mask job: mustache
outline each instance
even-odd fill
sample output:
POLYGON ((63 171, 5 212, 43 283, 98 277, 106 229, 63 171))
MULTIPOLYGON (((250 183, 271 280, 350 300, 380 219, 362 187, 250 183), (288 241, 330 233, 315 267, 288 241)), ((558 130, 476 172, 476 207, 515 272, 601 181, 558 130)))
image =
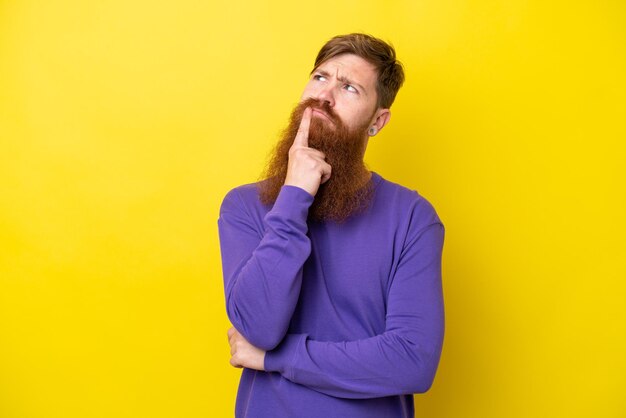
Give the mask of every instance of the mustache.
POLYGON ((301 111, 299 116, 301 120, 302 114, 307 107, 323 112, 330 120, 336 124, 341 124, 341 120, 338 115, 333 109, 330 105, 329 102, 310 97, 301 102, 298 107, 301 111))

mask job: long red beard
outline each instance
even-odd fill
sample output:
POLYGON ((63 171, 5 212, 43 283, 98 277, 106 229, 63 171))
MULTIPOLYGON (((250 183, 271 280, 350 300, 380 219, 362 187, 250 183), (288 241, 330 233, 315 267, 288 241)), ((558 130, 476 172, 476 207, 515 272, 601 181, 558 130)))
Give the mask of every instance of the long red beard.
POLYGON ((288 163, 288 153, 298 131, 304 110, 309 106, 321 109, 335 122, 332 126, 318 117, 311 118, 308 141, 310 147, 322 151, 326 156, 326 162, 332 167, 331 178, 321 185, 309 210, 309 220, 342 222, 352 215, 359 213, 368 207, 374 194, 369 171, 363 161, 367 124, 352 130, 348 129, 327 103, 312 99, 307 99, 296 106, 292 112, 289 124, 282 134, 261 177, 264 180, 259 183, 259 196, 262 203, 268 205, 274 203, 286 178, 288 163))

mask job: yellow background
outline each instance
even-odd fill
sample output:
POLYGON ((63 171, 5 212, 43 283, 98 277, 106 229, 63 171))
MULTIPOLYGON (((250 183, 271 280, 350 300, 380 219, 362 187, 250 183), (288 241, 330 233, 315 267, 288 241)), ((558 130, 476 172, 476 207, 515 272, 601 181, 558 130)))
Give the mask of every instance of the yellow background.
POLYGON ((313 2, 123 1, 0 1, 0 418, 113 417, 231 417, 240 370, 230 367, 216 220, 223 195, 234 186, 257 180, 266 157, 300 95, 319 47, 333 35, 363 30, 394 43, 408 77, 392 109, 391 123, 370 142, 366 158, 369 167, 388 179, 416 189, 433 203, 447 228, 443 267, 447 324, 444 348, 435 383, 428 393, 416 396, 417 417, 626 417, 626 150, 626 7, 623 1, 462 0, 313 2))

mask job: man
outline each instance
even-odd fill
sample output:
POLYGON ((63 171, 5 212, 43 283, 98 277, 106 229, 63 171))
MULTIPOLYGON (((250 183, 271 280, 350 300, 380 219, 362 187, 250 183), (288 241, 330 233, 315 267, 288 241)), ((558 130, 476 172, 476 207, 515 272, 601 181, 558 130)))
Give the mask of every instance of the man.
POLYGON ((390 107, 405 77, 391 45, 365 34, 351 34, 330 39, 320 50, 310 79, 267 168, 264 181, 236 187, 226 195, 220 209, 219 228, 227 312, 234 327, 228 330, 232 366, 243 368, 236 405, 236 417, 414 417, 413 394, 429 390, 439 363, 444 333, 444 317, 441 274, 444 227, 432 205, 416 192, 387 180, 364 167, 363 158, 369 137, 375 136, 390 120, 390 107))

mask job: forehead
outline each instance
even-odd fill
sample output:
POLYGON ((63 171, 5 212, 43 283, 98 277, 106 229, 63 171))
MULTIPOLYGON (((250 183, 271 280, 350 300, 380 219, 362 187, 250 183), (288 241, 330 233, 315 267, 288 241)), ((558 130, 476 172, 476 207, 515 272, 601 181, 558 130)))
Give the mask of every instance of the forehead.
POLYGON ((327 72, 333 76, 344 77, 363 86, 368 89, 375 89, 377 75, 377 71, 374 65, 359 56, 352 54, 342 54, 331 58, 321 64, 316 70, 327 72))

